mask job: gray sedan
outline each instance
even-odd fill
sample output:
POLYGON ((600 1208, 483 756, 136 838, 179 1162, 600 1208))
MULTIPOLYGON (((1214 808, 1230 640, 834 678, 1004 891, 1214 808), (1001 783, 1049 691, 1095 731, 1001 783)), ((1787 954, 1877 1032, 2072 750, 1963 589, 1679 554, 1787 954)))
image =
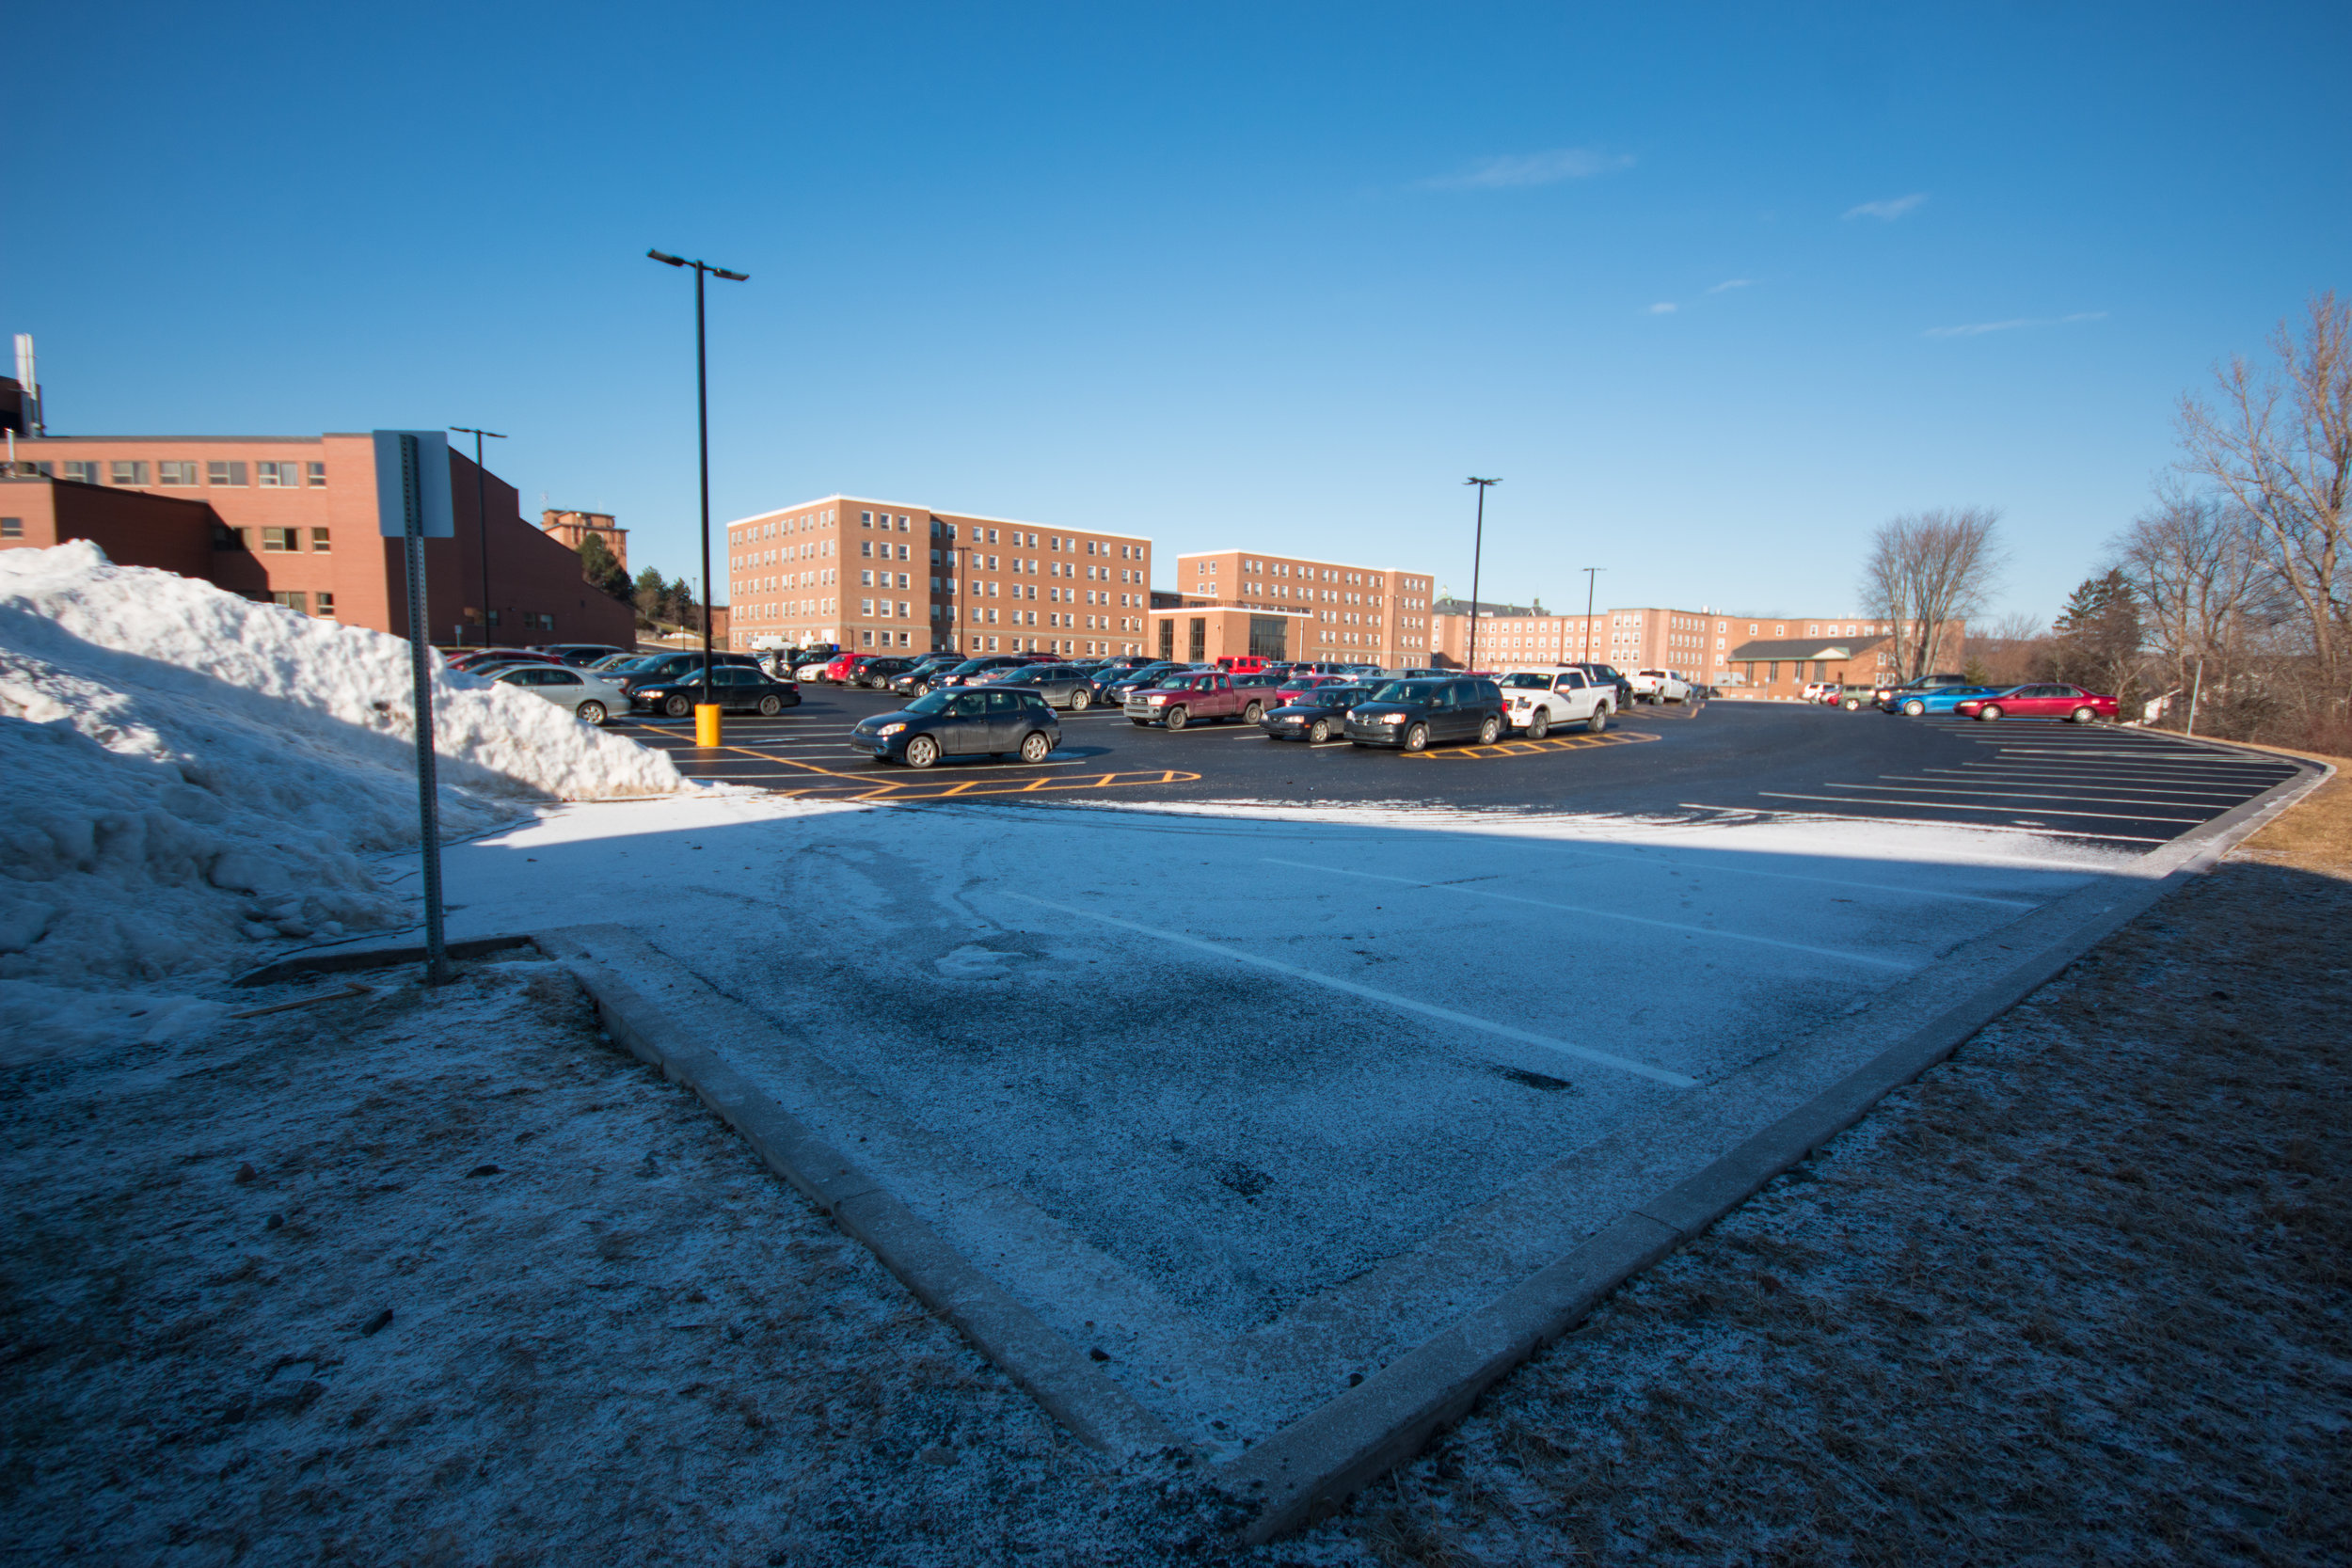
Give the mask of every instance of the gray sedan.
POLYGON ((1072 665, 1036 665, 1013 668, 999 674, 991 674, 977 685, 1017 688, 1037 691, 1049 705, 1080 713, 1094 704, 1093 685, 1087 672, 1072 665))

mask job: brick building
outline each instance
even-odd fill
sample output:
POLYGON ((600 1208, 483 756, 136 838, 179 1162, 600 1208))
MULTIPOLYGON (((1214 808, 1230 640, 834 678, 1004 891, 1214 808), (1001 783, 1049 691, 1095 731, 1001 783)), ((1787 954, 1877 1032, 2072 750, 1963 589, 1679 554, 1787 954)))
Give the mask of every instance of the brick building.
POLYGON ((1196 662, 1248 654, 1302 661, 1368 662, 1394 668, 1427 662, 1433 639, 1432 579, 1423 574, 1232 549, 1178 555, 1175 589, 1182 596, 1181 608, 1152 611, 1145 654, 1196 662))
MULTIPOLYGON (((1625 670, 1671 669, 1730 692, 1791 697, 1814 680, 1879 681, 1894 673, 1892 624, 1869 617, 1804 617, 1743 614, 1667 607, 1618 607, 1591 616, 1549 616, 1481 604, 1479 663, 1488 668, 1509 662, 1597 659, 1625 670)), ((1441 615, 1438 643, 1448 663, 1460 663, 1467 656, 1469 615, 1458 611, 1441 615)), ((1957 657, 1965 623, 1947 625, 1942 645, 1957 657)))
MULTIPOLYGON (((401 541, 380 536, 373 438, 366 433, 286 437, 139 436, 18 438, 0 518, 0 546, 31 546, 89 537, 118 563, 154 566, 204 579, 245 596, 405 637, 406 590, 401 541)), ((486 607, 483 581, 484 534, 471 460, 453 451, 449 455, 455 537, 425 542, 427 631, 435 641, 514 644, 570 641, 631 644, 634 611, 584 582, 577 555, 522 518, 515 487, 485 472, 489 583, 486 607)))
POLYGON ((856 649, 946 650, 972 653, 1042 652, 1098 657, 1142 652, 1151 565, 1149 539, 1098 530, 1071 530, 835 494, 730 522, 726 541, 733 633, 742 648, 834 642, 856 649))
POLYGON ((623 570, 628 568, 627 529, 617 526, 613 515, 564 509, 544 509, 542 515, 541 531, 577 553, 591 535, 599 538, 623 570))

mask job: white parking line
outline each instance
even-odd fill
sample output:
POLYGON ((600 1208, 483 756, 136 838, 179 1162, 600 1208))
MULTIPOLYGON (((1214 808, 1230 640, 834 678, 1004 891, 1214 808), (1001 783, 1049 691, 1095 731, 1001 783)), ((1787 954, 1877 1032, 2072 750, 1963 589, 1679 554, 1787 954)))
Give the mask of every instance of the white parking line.
POLYGON ((1677 1088, 1696 1087, 1697 1080, 1688 1076, 1362 985, 1246 951, 1095 911, 1070 907, 1018 894, 1006 894, 1009 897, 1068 915, 1111 925, 1238 962, 1253 965, 1331 989, 1466 1028, 1534 1045, 1572 1057, 1615 1069, 1677 1088))
MULTIPOLYGON (((1895 818, 1857 814, 1838 814, 1806 810, 1793 811, 1750 806, 1729 806, 1701 802, 1678 802, 1681 809, 1771 817, 1796 817, 1810 820, 1847 821, 1904 826, 1962 829, 1973 832, 2004 832, 2044 837, 2069 837, 2088 840, 2159 844, 2170 843, 2169 838, 2104 832, 2089 832, 2049 828, 1986 824, 1963 824, 1916 818, 1895 818)), ((1898 803, 1868 800, 1854 800, 1847 803, 1867 804, 1898 803)), ((1830 799, 1834 798, 1778 796, 1774 798, 1830 799)))
POLYGON ((2041 807, 1978 806, 1955 801, 1837 797, 1790 792, 1758 792, 1762 798, 1793 799, 1853 804, 1901 804, 1931 810, 1998 812, 2013 816, 2079 817, 2138 822, 2174 822, 2192 826, 2208 819, 2202 816, 2191 817, 2156 816, 2137 812, 2072 812, 2041 807))
MULTIPOLYGON (((2040 907, 2031 901, 1938 890, 1912 888, 1839 879, 1760 871, 1725 865, 1709 864, 1701 869, 1689 870, 1691 876, 1705 876, 1718 873, 1803 882, 1887 893, 1905 896, 1930 897, 1976 902, 2023 909, 2040 907)), ((1660 862, 1644 856, 1611 854, 1546 844, 1538 847, 1575 857, 1664 868, 1660 862)))
POLYGON ((1618 911, 1527 897, 1473 888, 1311 864, 1262 856, 1266 863, 1404 885, 1425 890, 1455 893, 1659 928, 1797 952, 1911 974, 1924 965, 1807 944, 1628 914, 1618 911))
POLYGON ((2111 797, 2069 790, 1974 789, 1936 788, 1925 781, 1883 784, 1874 782, 1825 781, 1824 787, 1838 788, 1895 789, 1906 794, 1948 795, 1982 797, 2003 800, 2051 800, 2086 803, 2153 805, 2187 808, 2198 802, 2153 800, 2143 797, 2111 797))

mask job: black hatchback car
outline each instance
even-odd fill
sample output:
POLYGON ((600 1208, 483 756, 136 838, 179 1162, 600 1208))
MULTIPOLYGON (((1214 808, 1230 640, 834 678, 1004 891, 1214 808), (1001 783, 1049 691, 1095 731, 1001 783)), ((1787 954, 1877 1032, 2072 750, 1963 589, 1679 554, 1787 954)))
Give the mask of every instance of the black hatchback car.
POLYGON ((1271 738, 1323 743, 1343 727, 1344 717, 1349 707, 1371 697, 1374 688, 1365 684, 1336 684, 1316 687, 1301 692, 1294 703, 1264 712, 1259 723, 1271 738))
POLYGON ((1041 694, 1028 689, 995 687, 937 690, 915 700, 903 710, 868 717, 852 727, 851 745, 882 761, 898 761, 917 768, 928 768, 946 756, 1016 753, 1024 763, 1041 763, 1061 741, 1057 720, 1041 694))
POLYGON ((711 685, 707 695, 698 666, 671 680, 644 682, 628 688, 631 707, 651 709, 673 718, 684 718, 697 705, 714 704, 729 711, 753 711, 768 718, 801 704, 801 689, 795 682, 775 680, 755 666, 718 665, 711 672, 711 685))
POLYGON ((1375 686, 1369 699, 1359 703, 1344 715, 1346 738, 1359 745, 1393 747, 1417 752, 1440 740, 1472 740, 1482 745, 1494 743, 1506 731, 1506 710, 1497 683, 1482 677, 1457 677, 1391 681, 1375 686))

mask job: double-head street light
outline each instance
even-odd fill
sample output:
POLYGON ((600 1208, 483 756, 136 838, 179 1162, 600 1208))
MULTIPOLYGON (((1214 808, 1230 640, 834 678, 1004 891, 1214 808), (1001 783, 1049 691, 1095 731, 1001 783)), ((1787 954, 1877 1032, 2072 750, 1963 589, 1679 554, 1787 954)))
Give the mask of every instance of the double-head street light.
POLYGON ((1605 568, 1587 567, 1588 580, 1588 605, 1584 629, 1584 661, 1589 663, 1591 658, 1595 588, 1597 572, 1605 568))
POLYGON ((698 260, 692 261, 649 248, 649 258, 675 267, 690 267, 694 269, 699 458, 700 462, 700 509, 702 531, 702 627, 703 637, 702 692, 705 705, 716 701, 712 673, 712 624, 707 586, 712 581, 707 440, 707 359, 705 326, 705 274, 729 280, 748 280, 748 275, 722 268, 698 260))
POLYGON ((486 515, 483 443, 485 438, 508 438, 501 434, 471 427, 448 427, 452 432, 474 435, 476 450, 477 526, 479 537, 482 587, 483 642, 485 647, 489 645, 491 618, 488 539, 489 527, 486 515))
POLYGON ((1467 668, 1474 672, 1477 667, 1476 654, 1479 607, 1480 565, 1483 553, 1483 505, 1486 488, 1501 482, 1499 478, 1467 478, 1464 483, 1478 487, 1477 515, 1474 542, 1472 594, 1470 609, 1468 656, 1467 668))

